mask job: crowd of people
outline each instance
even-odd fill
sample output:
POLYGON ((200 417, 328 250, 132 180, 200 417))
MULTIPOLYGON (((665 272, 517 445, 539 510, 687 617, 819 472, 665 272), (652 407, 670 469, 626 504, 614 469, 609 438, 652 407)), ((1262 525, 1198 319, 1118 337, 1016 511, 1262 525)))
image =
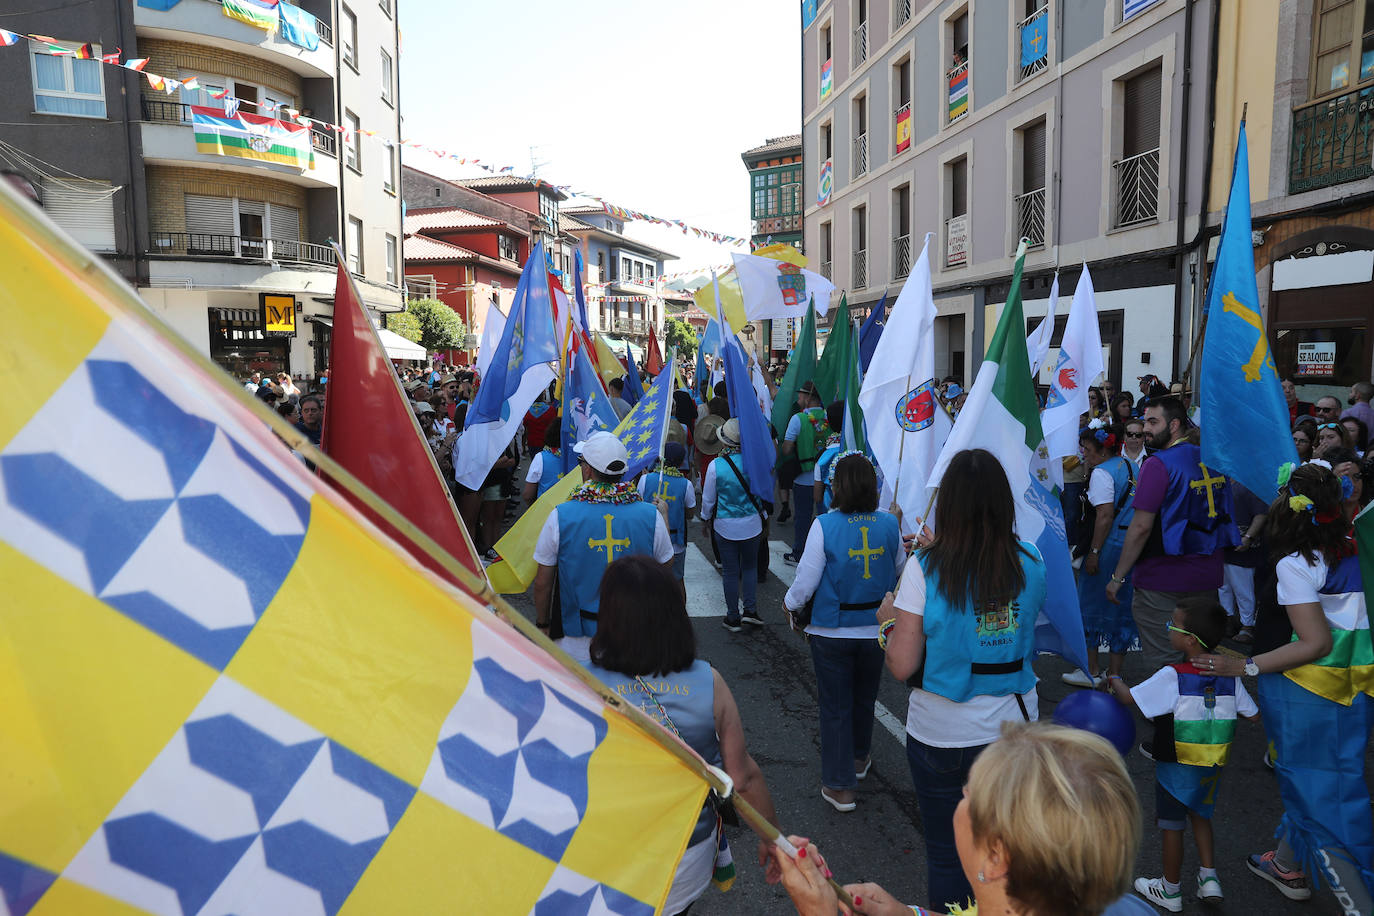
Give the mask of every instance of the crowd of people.
MULTIPOLYGON (((1328 394, 1307 405, 1285 381, 1298 464, 1282 468, 1272 492, 1254 493, 1205 467, 1189 391, 1147 375, 1135 396, 1107 380, 1090 390, 1077 459, 1065 459, 1062 497, 1087 645, 1088 669, 1062 675, 1068 685, 1102 691, 1155 726, 1133 751, 1154 760, 1163 874, 1135 877, 1140 805, 1118 752, 1104 737, 1039 722, 1034 625, 1047 592, 1045 559, 1015 531, 1015 504, 1006 473, 993 455, 977 449, 956 454, 942 480, 932 528, 904 536, 899 519, 880 506, 881 470, 869 455, 842 446, 843 404, 825 404, 813 382, 800 384, 789 422, 774 433, 778 459, 772 481, 751 481, 724 384, 674 391, 671 428, 659 462, 631 481, 627 445, 604 430, 575 445, 580 485, 547 516, 533 551, 535 623, 601 678, 729 774, 741 796, 771 819, 772 804, 763 774, 746 749, 738 708, 721 674, 699 657, 685 602, 684 568, 693 517, 721 574, 722 624, 731 634, 783 619, 806 638, 815 670, 822 801, 839 813, 857 810, 857 784, 870 773, 875 700, 884 671, 908 684, 907 757, 925 836, 927 889, 938 913, 974 901, 987 912, 1081 916, 1182 910, 1184 833, 1191 827, 1200 866, 1189 887, 1206 903, 1225 897, 1211 827, 1238 718, 1260 718, 1284 808, 1273 849, 1258 849, 1243 864, 1289 901, 1325 888, 1349 914, 1374 914, 1374 831, 1363 762, 1374 719, 1374 660, 1352 524, 1374 493, 1374 455, 1367 462, 1374 384, 1354 384, 1345 407, 1328 394), (779 610, 760 607, 757 585, 767 578, 770 521, 789 521, 795 577, 779 610), (1123 679, 1127 654, 1138 649, 1150 675, 1132 686, 1123 679)), ((452 459, 478 379, 472 370, 433 367, 403 371, 400 380, 479 553, 489 562, 507 517, 534 504, 562 473, 557 401, 551 390, 529 410, 523 430, 475 492, 452 480, 452 459)), ((760 841, 758 858, 804 913, 923 913, 870 884, 845 888, 853 903, 840 903, 817 845, 795 837, 796 857, 760 841)), ((722 859, 728 805, 707 804, 681 861, 664 913, 687 912, 722 859)), ((279 379, 246 382, 318 440, 320 400, 279 379)), ((939 384, 940 405, 955 414, 966 396, 958 379, 939 384)), ((618 418, 630 411, 614 382, 609 391, 618 418)))

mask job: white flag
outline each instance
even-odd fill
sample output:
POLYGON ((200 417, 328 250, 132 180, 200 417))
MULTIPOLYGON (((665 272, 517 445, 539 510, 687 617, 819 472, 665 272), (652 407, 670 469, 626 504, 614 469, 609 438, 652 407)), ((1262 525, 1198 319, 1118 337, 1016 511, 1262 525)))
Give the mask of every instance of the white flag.
POLYGON ((1027 338, 1027 349, 1030 361, 1030 372, 1033 379, 1037 377, 1048 355, 1054 329, 1059 291, 1059 278, 1056 270, 1049 298, 1047 314, 1036 328, 1027 338))
POLYGON ((926 487, 929 474, 953 425, 951 419, 937 399, 934 371, 934 322, 937 312, 933 299, 928 246, 932 233, 927 233, 922 253, 893 306, 863 382, 858 399, 864 414, 868 443, 882 470, 884 480, 895 485, 895 498, 903 513, 903 530, 915 531, 924 520, 928 502, 926 487))
POLYGON ((1057 459, 1078 454, 1079 419, 1088 409, 1088 388, 1103 372, 1102 348, 1093 285, 1085 263, 1077 284, 1042 419, 1045 443, 1049 453, 1051 474, 1062 476, 1062 465, 1057 459))
POLYGON ((805 318, 809 300, 813 297, 818 318, 827 314, 834 285, 823 276, 783 261, 753 255, 733 254, 736 279, 740 287, 746 316, 749 320, 795 318, 805 318))
POLYGON ((480 377, 485 378, 489 365, 502 337, 506 321, 506 316, 493 301, 487 311, 482 335, 477 356, 476 368, 480 377))

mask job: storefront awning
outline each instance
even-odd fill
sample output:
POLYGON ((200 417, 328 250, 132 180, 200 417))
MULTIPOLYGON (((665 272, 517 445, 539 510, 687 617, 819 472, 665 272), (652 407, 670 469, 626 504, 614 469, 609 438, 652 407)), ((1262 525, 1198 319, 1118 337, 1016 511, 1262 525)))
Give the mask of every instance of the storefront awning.
POLYGON ((386 329, 378 328, 377 333, 387 355, 391 359, 423 360, 427 359, 427 352, 422 346, 386 329))
POLYGON ((219 320, 250 323, 259 321, 261 316, 260 310, 256 308, 248 309, 240 309, 217 307, 211 308, 219 320))

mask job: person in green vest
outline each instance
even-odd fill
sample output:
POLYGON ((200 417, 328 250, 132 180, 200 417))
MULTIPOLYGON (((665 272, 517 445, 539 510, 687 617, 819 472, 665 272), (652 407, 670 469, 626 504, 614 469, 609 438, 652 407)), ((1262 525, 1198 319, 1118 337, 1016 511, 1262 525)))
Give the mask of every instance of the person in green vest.
POLYGON ((814 467, 830 436, 830 430, 817 388, 813 381, 805 381, 798 390, 797 399, 798 412, 791 417, 785 432, 782 448, 784 459, 795 456, 801 468, 792 483, 794 538, 791 552, 784 555, 784 561, 791 565, 796 565, 804 551, 806 538, 813 519, 814 503, 814 467))

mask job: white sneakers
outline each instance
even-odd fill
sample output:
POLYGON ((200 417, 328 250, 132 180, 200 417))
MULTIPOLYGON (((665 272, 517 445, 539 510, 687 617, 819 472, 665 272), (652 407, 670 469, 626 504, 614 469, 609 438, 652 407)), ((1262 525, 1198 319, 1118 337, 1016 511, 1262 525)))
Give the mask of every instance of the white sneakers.
MULTIPOLYGON (((1135 892, 1157 906, 1169 912, 1178 913, 1182 911, 1183 905, 1182 888, 1172 894, 1167 891, 1163 878, 1142 878, 1135 879, 1134 886, 1135 892)), ((1200 872, 1196 875, 1198 890, 1198 897, 1201 902, 1212 904, 1218 904, 1225 898, 1217 876, 1205 876, 1200 872)))
POLYGON ((1104 678, 1100 675, 1096 677, 1090 677, 1080 669, 1076 669, 1072 671, 1061 675, 1061 679, 1064 683, 1074 687, 1089 688, 1095 689, 1103 683, 1104 678))

